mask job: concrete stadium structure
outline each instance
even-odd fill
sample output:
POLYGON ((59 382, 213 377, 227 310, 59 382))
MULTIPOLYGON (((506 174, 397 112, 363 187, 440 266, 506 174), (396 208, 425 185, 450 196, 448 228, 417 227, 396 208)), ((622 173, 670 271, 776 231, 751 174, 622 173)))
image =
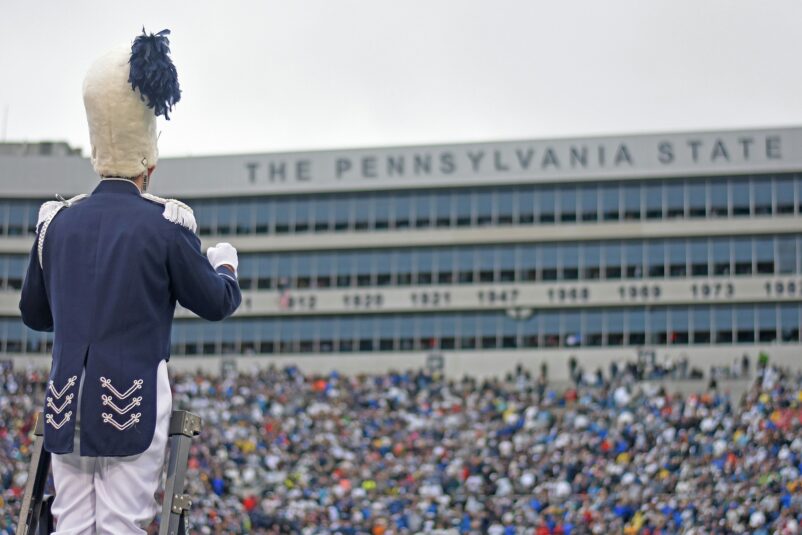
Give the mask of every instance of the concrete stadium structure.
MULTIPOLYGON (((645 354, 676 361, 688 356, 691 366, 730 365, 734 358, 766 351, 773 361, 799 368, 802 285, 802 127, 753 130, 656 134, 625 136, 162 159, 153 178, 152 193, 182 199, 194 208, 204 246, 226 240, 238 247, 244 303, 233 319, 217 324, 203 323, 179 309, 172 336, 172 365, 218 367, 233 354, 241 366, 291 363, 313 370, 368 371, 442 364, 447 374, 498 374, 521 364, 534 369, 547 362, 554 378, 565 378, 570 355, 590 369, 645 354)), ((91 191, 97 180, 87 159, 49 143, 46 150, 0 150, 0 359, 47 365, 51 336, 27 330, 20 322, 17 305, 40 202, 59 194, 65 197, 91 191)))

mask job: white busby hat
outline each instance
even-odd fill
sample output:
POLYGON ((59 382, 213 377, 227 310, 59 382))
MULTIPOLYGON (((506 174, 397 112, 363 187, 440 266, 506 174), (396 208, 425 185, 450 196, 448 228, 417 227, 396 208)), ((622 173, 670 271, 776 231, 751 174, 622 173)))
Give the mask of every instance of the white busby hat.
POLYGON ((163 115, 169 121, 168 113, 180 98, 180 92, 176 70, 169 56, 169 30, 164 30, 156 34, 146 34, 143 28, 143 34, 136 38, 132 46, 125 46, 110 51, 98 59, 90 68, 84 81, 83 94, 90 134, 91 150, 91 161, 96 172, 102 176, 135 177, 140 175, 156 164, 158 158, 156 116, 163 115))

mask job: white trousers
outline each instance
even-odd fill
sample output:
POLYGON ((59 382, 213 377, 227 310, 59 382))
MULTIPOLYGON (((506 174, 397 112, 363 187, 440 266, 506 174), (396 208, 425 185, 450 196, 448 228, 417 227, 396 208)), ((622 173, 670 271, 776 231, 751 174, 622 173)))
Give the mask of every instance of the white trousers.
POLYGON ((123 457, 81 457, 79 453, 79 432, 76 433, 74 453, 52 456, 52 466, 55 488, 55 499, 51 509, 56 521, 56 530, 51 535, 123 535, 146 534, 145 530, 159 510, 154 494, 159 485, 165 458, 165 449, 172 407, 172 401, 166 362, 161 361, 157 374, 157 418, 153 441, 146 451, 138 455, 123 457))

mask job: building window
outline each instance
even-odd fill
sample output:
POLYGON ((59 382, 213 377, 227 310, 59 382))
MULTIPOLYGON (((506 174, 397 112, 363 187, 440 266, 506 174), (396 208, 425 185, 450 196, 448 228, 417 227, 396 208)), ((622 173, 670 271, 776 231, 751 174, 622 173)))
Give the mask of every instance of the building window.
POLYGON ((601 186, 601 202, 602 216, 605 221, 618 221, 620 218, 620 210, 619 187, 618 185, 605 185, 601 186))
POLYGON ((555 210, 556 212, 556 198, 554 188, 543 187, 538 190, 538 208, 539 221, 542 223, 554 223, 556 219, 555 210))
POLYGON ((625 220, 639 220, 641 217, 641 188, 639 184, 630 185, 624 185, 623 189, 624 209, 623 211, 625 220))
POLYGON ((598 220, 598 188, 594 185, 583 185, 580 190, 582 221, 585 222, 593 222, 598 220))
POLYGON ((711 313, 709 307, 692 307, 691 310, 692 342, 695 344, 709 344, 711 341, 711 313))
POLYGON ((752 192, 752 196, 754 207, 754 215, 759 216, 772 215, 772 178, 768 176, 763 177, 754 177, 750 180, 752 192))
POLYGON ((710 206, 710 210, 709 215, 712 217, 727 217, 729 204, 728 199, 728 186, 726 182, 715 182, 711 181, 709 184, 710 206))
POLYGON ((774 182, 774 188, 776 203, 776 214, 793 214, 796 204, 794 182, 791 177, 777 177, 774 182))
POLYGON ((676 182, 666 184, 666 216, 669 218, 681 218, 685 217, 685 190, 684 183, 680 182, 676 182))
POLYGON ((753 271, 753 252, 752 248, 753 242, 751 238, 738 238, 733 241, 734 265, 736 275, 751 275, 753 271))
POLYGON ((496 223, 499 225, 511 225, 516 222, 515 213, 515 202, 514 191, 507 189, 498 192, 496 196, 497 204, 497 208, 496 223))
POLYGON ((645 186, 646 208, 646 218, 651 220, 663 218, 663 185, 659 183, 654 184, 648 184, 645 186))
POLYGON ((708 276, 709 272, 709 244, 708 240, 702 239, 698 239, 689 241, 690 263, 692 276, 708 276))
POLYGON ((688 184, 688 215, 692 218, 702 218, 706 216, 707 211, 707 186, 705 182, 701 181, 693 181, 688 184))
POLYGON ((577 219, 577 202, 576 187, 565 187, 559 189, 560 217, 560 222, 575 222, 577 219))
POLYGON ((748 180, 742 179, 732 181, 731 185, 732 207, 732 213, 734 217, 743 216, 750 216, 750 189, 748 180))

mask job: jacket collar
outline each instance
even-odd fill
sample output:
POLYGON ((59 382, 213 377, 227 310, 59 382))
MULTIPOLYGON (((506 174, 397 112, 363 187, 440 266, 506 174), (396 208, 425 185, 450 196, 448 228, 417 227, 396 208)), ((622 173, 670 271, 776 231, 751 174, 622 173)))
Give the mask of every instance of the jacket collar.
POLYGON ((97 193, 130 194, 141 195, 140 190, 134 182, 130 180, 122 178, 102 178, 92 193, 93 195, 97 193))

